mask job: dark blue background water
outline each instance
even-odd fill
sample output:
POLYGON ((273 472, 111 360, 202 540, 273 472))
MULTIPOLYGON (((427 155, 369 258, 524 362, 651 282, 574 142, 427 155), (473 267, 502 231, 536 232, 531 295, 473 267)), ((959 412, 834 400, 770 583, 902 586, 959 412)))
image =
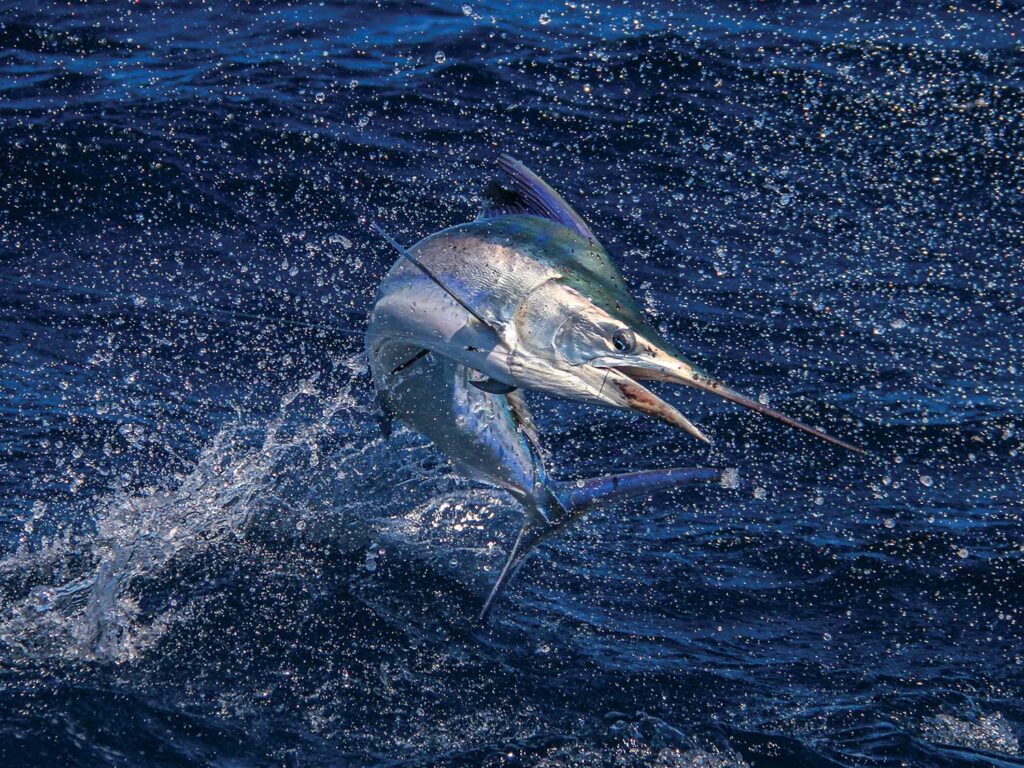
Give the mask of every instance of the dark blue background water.
POLYGON ((1024 765, 1024 527, 1021 500, 1022 215, 1024 211, 1024 20, 1018 3, 867 5, 590 3, 469 3, 9 3, 0 17, 0 760, 4 766, 637 765, 647 766, 1024 765), (415 434, 382 440, 359 351, 374 287, 395 256, 366 227, 376 217, 407 243, 475 215, 477 196, 502 150, 523 159, 574 202, 617 259, 642 304, 680 349, 734 386, 873 449, 865 460, 687 392, 668 395, 717 439, 711 450, 668 428, 622 414, 537 399, 538 415, 560 477, 675 464, 739 468, 740 486, 671 493, 604 510, 537 554, 486 629, 473 622, 518 511, 506 498, 469 487, 415 434))

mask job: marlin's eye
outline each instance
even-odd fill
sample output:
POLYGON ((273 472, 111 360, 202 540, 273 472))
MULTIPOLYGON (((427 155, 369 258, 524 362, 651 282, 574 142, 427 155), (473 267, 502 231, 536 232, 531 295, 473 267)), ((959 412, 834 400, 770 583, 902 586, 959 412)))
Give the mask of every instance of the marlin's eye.
POLYGON ((636 346, 636 338, 634 332, 627 328, 622 328, 614 332, 612 339, 612 343, 614 347, 618 352, 627 353, 633 352, 636 346))

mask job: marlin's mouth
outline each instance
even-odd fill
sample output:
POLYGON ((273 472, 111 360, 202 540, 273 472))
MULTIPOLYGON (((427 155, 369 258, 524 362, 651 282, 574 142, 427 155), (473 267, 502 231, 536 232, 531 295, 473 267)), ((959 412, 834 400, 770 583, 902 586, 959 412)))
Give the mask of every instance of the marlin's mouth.
POLYGON ((677 409, 640 384, 633 374, 637 369, 629 368, 617 368, 613 369, 623 377, 612 382, 624 398, 626 406, 630 409, 655 418, 682 429, 701 441, 710 444, 711 440, 695 425, 691 422, 677 409))
POLYGON ((642 385, 640 381, 657 380, 680 384, 709 393, 832 444, 862 454, 866 453, 863 449, 786 415, 756 400, 750 398, 697 370, 693 366, 656 348, 652 354, 637 359, 629 364, 603 366, 609 375, 608 383, 616 388, 623 398, 623 407, 655 418, 682 429, 699 440, 710 443, 709 438, 677 409, 642 385))

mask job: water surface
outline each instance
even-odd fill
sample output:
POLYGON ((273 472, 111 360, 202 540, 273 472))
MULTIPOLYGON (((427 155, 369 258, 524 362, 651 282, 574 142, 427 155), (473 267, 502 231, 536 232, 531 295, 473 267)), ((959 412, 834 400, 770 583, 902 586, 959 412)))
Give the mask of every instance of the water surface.
POLYGON ((791 4, 530 3, 240 3, 8 4, 0 17, 0 750, 4 766, 349 765, 1024 766, 1021 466, 1024 57, 1020 4, 815 6, 791 4), (626 415, 537 398, 533 402, 560 478, 675 464, 738 468, 739 486, 680 491, 610 507, 538 552, 486 628, 473 622, 519 512, 509 500, 453 477, 443 457, 410 432, 382 439, 360 346, 375 287, 395 257, 367 228, 376 218, 406 243, 473 216, 500 151, 519 157, 566 194, 613 254, 649 316, 688 357, 743 391, 871 449, 860 459, 693 393, 667 395, 717 440, 711 450, 666 427, 626 415))

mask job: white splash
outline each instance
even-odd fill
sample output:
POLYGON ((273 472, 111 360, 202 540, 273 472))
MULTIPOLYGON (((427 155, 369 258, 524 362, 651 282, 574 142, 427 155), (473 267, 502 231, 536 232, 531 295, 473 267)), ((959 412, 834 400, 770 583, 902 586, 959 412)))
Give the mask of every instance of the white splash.
MULTIPOLYGON (((303 500, 281 503, 274 493, 283 473, 296 466, 304 472, 320 465, 319 446, 325 437, 338 433, 338 416, 353 416, 356 410, 350 379, 336 393, 328 395, 318 391, 315 381, 305 381, 282 398, 278 413, 262 430, 262 439, 253 445, 252 429, 242 417, 222 429, 201 452, 190 472, 171 487, 134 494, 116 491, 98 503, 91 532, 60 537, 36 548, 24 548, 0 561, 0 582, 11 592, 10 584, 28 582, 36 584, 4 607, 0 616, 0 639, 29 656, 120 662, 130 661, 160 638, 178 618, 173 606, 147 617, 139 604, 139 583, 159 577, 176 560, 201 556, 215 546, 242 546, 256 516, 263 512, 303 514, 303 500), (296 426, 292 407, 302 397, 313 398, 316 415, 310 419, 307 408, 296 426)), ((333 492, 334 475, 309 488, 307 496, 333 492)), ((340 452, 361 453, 379 442, 362 440, 344 446, 340 452)), ((353 375, 358 364, 348 360, 353 375)))

